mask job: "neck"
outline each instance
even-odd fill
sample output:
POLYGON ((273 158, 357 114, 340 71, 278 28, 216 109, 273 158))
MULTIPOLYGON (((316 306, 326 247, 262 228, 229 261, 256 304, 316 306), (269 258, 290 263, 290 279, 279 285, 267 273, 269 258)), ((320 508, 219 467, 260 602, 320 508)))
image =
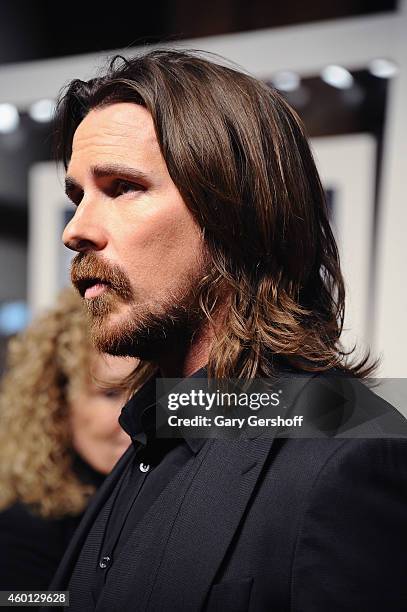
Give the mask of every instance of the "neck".
POLYGON ((211 343, 213 339, 214 333, 210 330, 207 324, 196 332, 188 345, 183 347, 171 347, 171 352, 160 357, 157 361, 160 371, 162 377, 169 378, 182 378, 187 377, 206 365, 208 361, 211 343))

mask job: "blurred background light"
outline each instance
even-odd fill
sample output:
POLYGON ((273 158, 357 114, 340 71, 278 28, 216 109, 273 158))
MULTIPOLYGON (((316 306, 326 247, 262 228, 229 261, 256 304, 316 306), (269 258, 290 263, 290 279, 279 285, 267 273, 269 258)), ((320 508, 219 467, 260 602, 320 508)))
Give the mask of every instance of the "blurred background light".
POLYGON ((296 73, 292 71, 284 70, 276 73, 272 76, 271 81, 273 86, 280 91, 289 92, 293 91, 299 88, 300 84, 300 76, 296 73))
POLYGON ((42 99, 33 103, 30 107, 28 112, 30 117, 34 120, 38 122, 43 123, 49 122, 53 119, 55 111, 55 101, 51 99, 42 99))
POLYGON ((377 77, 386 79, 391 78, 397 75, 398 71, 398 67, 395 62, 384 58, 377 58, 370 61, 368 66, 370 73, 377 77))
POLYGON ((16 130, 19 124, 19 114, 17 109, 14 105, 7 103, 0 103, 0 133, 7 134, 12 132, 16 130))
POLYGON ((7 336, 17 333, 23 329, 27 324, 29 320, 29 311, 25 301, 14 301, 12 302, 7 302, 0 305, 0 334, 7 336))
POLYGON ((350 72, 341 66, 335 65, 329 65, 324 68, 321 72, 321 77, 324 82, 330 85, 339 89, 348 89, 352 86, 354 81, 353 77, 350 72))

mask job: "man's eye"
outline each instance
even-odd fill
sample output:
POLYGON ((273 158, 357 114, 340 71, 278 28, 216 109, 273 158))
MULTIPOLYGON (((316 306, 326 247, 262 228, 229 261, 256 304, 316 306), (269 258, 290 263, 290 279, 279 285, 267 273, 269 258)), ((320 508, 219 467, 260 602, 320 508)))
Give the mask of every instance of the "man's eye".
POLYGON ((143 188, 139 185, 122 180, 116 182, 115 189, 116 195, 120 195, 131 192, 135 191, 139 191, 143 188))

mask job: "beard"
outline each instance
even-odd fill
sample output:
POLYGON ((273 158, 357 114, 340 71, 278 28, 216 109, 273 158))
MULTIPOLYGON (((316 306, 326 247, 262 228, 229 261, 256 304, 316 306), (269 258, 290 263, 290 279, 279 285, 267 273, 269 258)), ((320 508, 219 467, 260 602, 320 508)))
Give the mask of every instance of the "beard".
POLYGON ((108 286, 102 294, 91 299, 84 299, 87 308, 92 342, 99 351, 117 356, 129 356, 148 361, 154 361, 161 356, 186 346, 191 343, 195 332, 200 328, 205 316, 199 305, 201 292, 210 284, 209 259, 206 254, 202 254, 193 271, 189 271, 176 288, 172 290, 166 298, 152 304, 138 303, 128 277, 117 265, 107 264, 98 258, 93 252, 76 254, 71 264, 71 280, 83 297, 88 286, 96 281, 108 286), (124 315, 118 315, 115 323, 107 320, 120 310, 124 310, 124 315))

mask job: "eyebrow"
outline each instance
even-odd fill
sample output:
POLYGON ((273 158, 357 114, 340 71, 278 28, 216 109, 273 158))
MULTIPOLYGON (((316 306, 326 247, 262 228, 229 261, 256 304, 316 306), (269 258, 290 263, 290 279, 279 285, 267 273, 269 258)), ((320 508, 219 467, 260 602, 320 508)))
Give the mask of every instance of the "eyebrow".
MULTIPOLYGON (((96 165, 92 166, 90 171, 93 177, 98 178, 102 178, 115 175, 138 182, 139 181, 144 182, 148 181, 148 175, 145 173, 132 167, 116 163, 108 163, 110 164, 96 165)), ((67 175, 65 179, 65 192, 68 197, 72 195, 74 191, 82 191, 83 189, 81 185, 71 176, 67 175)))

